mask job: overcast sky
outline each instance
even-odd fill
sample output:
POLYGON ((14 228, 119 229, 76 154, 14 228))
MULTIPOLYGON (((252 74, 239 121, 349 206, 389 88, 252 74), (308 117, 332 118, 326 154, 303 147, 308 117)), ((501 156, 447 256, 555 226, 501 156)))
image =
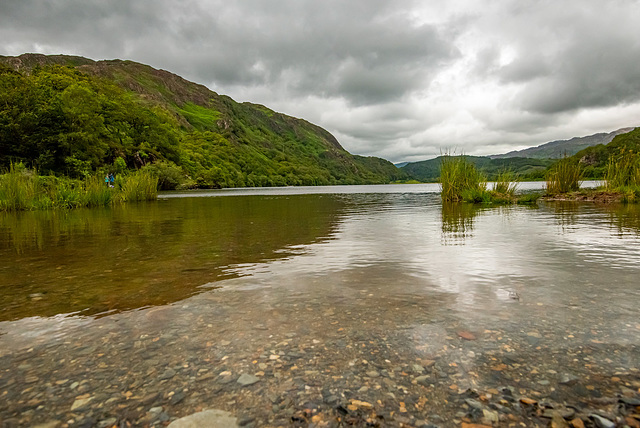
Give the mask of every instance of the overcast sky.
POLYGON ((640 0, 468 0, 391 1, 383 0, 285 0, 273 1, 251 0, 0 0, 0 55, 17 55, 27 52, 80 55, 95 59, 129 59, 171 71, 237 100, 259 103, 281 112, 308 120, 330 130, 351 153, 380 156, 395 162, 428 159, 446 150, 482 155, 501 153, 550 141, 640 125, 640 0))

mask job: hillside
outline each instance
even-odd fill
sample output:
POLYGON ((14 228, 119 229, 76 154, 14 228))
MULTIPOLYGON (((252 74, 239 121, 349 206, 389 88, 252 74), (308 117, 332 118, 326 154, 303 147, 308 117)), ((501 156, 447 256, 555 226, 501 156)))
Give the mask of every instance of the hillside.
POLYGON ((632 127, 619 129, 609 133, 598 133, 593 135, 582 137, 575 137, 568 140, 558 140, 550 142, 537 146, 518 151, 514 151, 504 154, 488 156, 493 159, 520 157, 523 158, 549 159, 549 158, 558 159, 564 156, 571 156, 588 147, 600 144, 608 144, 618 135, 627 133, 635 128, 632 127))
MULTIPOLYGON (((501 171, 508 170, 512 171, 521 177, 527 179, 537 179, 542 178, 547 167, 555 161, 548 159, 514 158, 500 159, 491 159, 488 157, 464 156, 470 161, 479 169, 484 172, 489 180, 494 179, 501 171)), ((428 182, 436 182, 440 175, 441 156, 436 158, 424 161, 409 163, 401 168, 411 176, 418 180, 428 182)))
POLYGON ((60 55, 25 54, 18 57, 0 57, 0 167, 5 167, 12 161, 21 161, 45 173, 64 174, 79 177, 92 173, 146 167, 158 173, 164 188, 185 187, 224 187, 384 183, 405 178, 405 174, 385 159, 350 155, 328 131, 306 121, 275 112, 264 106, 248 103, 240 103, 166 71, 130 61, 94 61, 86 58, 60 55))
POLYGON ((640 153, 640 128, 635 128, 633 131, 616 136, 609 144, 602 144, 584 149, 572 156, 573 161, 580 163, 583 166, 585 178, 602 179, 610 159, 622 156, 631 153, 640 153))

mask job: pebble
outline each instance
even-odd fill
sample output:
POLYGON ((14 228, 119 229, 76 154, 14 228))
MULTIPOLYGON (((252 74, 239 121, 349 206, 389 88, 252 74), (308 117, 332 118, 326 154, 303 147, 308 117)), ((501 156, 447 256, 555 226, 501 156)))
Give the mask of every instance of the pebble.
POLYGON ((75 400, 72 405, 70 409, 72 411, 73 411, 82 407, 86 405, 94 398, 90 397, 87 397, 89 398, 77 399, 75 400))
POLYGON ((562 385, 572 386, 576 384, 577 383, 579 379, 578 377, 571 374, 565 373, 561 375, 559 382, 562 385))
POLYGON ((590 417, 594 422, 597 428, 615 428, 615 422, 613 422, 605 418, 595 414, 590 415, 590 417))
POLYGON ((171 368, 167 368, 159 377, 160 380, 165 380, 173 378, 176 374, 176 372, 175 370, 171 368))

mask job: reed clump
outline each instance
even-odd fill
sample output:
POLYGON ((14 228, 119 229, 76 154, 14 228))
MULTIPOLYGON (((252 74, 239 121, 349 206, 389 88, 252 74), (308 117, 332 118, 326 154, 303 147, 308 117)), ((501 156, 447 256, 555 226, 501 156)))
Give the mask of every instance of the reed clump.
POLYGON ((622 202, 636 202, 640 201, 640 154, 629 149, 622 149, 617 155, 610 157, 605 174, 606 185, 606 189, 620 194, 622 202))
POLYGON ((487 183, 485 175, 472 163, 465 156, 456 156, 444 155, 441 160, 440 173, 441 196, 443 203, 458 202, 465 202, 477 204, 491 204, 495 205, 519 203, 526 204, 532 204, 536 202, 540 195, 534 194, 516 195, 518 187, 517 176, 511 171, 507 170, 500 172, 491 191, 487 189, 487 183))
POLYGON ((546 194, 553 194, 567 193, 577 191, 580 187, 582 175, 582 171, 580 165, 570 158, 565 157, 557 162, 547 175, 546 180, 546 194))
POLYGON ((502 170, 498 175, 495 180, 493 188, 493 192, 500 195, 504 195, 510 197, 514 196, 518 188, 518 183, 516 175, 510 170, 502 170))
POLYGON ((153 200, 157 198, 158 177, 148 171, 141 170, 127 176, 122 182, 116 182, 116 187, 119 187, 120 192, 119 192, 118 196, 122 202, 135 202, 153 200))
POLYGON ((92 207, 107 206, 125 202, 133 202, 153 200, 157 198, 158 178, 146 171, 137 171, 118 177, 114 187, 110 187, 97 175, 88 177, 83 180, 76 180, 65 177, 45 176, 39 176, 36 171, 25 168, 22 164, 11 164, 6 172, 0 175, 0 211, 36 210, 54 208, 64 208, 69 209, 83 207, 92 207))
POLYGON ((629 187, 640 186, 640 154, 632 151, 623 149, 616 156, 612 156, 609 160, 605 174, 606 186, 609 190, 625 187, 629 187))
POLYGON ((483 174, 464 156, 453 156, 448 154, 441 157, 440 174, 441 197, 443 202, 455 202, 467 200, 483 200, 487 197, 487 183, 483 174))

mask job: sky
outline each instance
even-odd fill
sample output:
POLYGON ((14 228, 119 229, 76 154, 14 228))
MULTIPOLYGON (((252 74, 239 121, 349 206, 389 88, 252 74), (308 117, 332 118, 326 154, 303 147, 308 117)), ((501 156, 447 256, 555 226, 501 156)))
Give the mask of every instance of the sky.
POLYGON ((248 101, 315 123, 332 132, 347 150, 355 154, 377 156, 396 162, 430 159, 444 152, 486 155, 503 153, 548 142, 640 125, 640 0, 437 0, 421 1, 399 0, 270 0, 0 0, 0 55, 17 55, 29 52, 78 55, 94 59, 127 59, 168 70, 241 102, 248 101))

